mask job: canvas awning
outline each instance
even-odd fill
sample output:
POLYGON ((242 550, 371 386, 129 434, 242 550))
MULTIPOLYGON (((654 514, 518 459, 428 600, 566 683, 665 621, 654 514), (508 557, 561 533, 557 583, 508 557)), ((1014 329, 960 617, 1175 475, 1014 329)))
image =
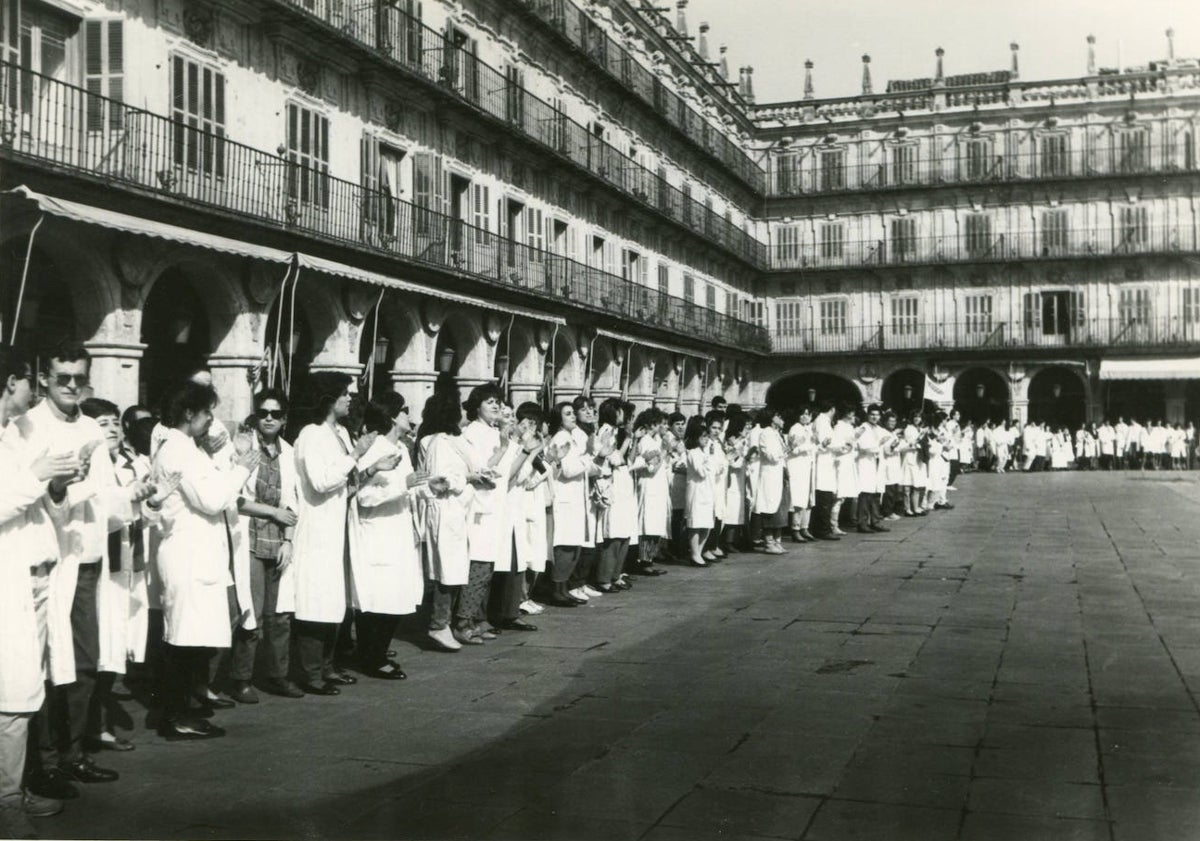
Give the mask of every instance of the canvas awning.
POLYGON ((1200 379, 1200 357, 1164 358, 1154 358, 1149 357, 1133 359, 1105 359, 1100 362, 1099 376, 1100 380, 1167 380, 1200 379))

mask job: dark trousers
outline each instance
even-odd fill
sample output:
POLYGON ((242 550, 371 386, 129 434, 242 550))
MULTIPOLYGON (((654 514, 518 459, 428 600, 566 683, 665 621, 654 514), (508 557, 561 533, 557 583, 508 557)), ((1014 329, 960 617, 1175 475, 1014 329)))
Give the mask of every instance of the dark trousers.
POLYGON ((319 685, 334 672, 333 660, 340 624, 304 621, 296 619, 293 626, 299 663, 299 669, 305 683, 312 685, 319 685))
POLYGON ((356 617, 358 636, 356 648, 361 666, 366 669, 378 669, 389 662, 387 654, 400 619, 399 615, 361 612, 356 617))
POLYGON ((291 627, 291 615, 276 613, 279 584, 282 574, 276 559, 252 556, 250 560, 250 587, 257 628, 251 631, 240 627, 234 630, 229 675, 233 681, 252 681, 259 640, 265 638, 268 645, 268 677, 284 680, 288 676, 291 627))
POLYGON ((900 485, 896 484, 890 484, 885 487, 880 510, 881 516, 886 517, 894 513, 898 513, 903 510, 903 505, 901 499, 901 494, 900 485))
POLYGON ((600 550, 596 547, 581 547, 578 561, 569 580, 569 588, 574 589, 590 583, 593 573, 597 567, 600 550))
POLYGON ((524 601, 525 587, 525 573, 518 564, 515 540, 510 540, 510 564, 507 570, 497 569, 493 571, 491 592, 488 612, 493 625, 500 625, 520 618, 520 604, 524 601))
POLYGON ((811 520, 811 533, 820 536, 829 536, 833 533, 832 510, 837 498, 836 492, 817 490, 815 496, 815 504, 811 520))
POLYGON ((203 686, 208 682, 209 668, 214 648, 176 646, 163 642, 162 651, 162 666, 159 693, 163 706, 163 714, 169 722, 187 715, 191 702, 191 698, 198 685, 203 686))
POLYGON ((471 560, 468 581, 461 591, 455 617, 455 624, 459 627, 471 627, 484 619, 484 604, 489 592, 494 569, 491 563, 471 560))
POLYGON ((864 492, 859 495, 857 503, 857 524, 859 529, 867 529, 880 523, 882 516, 879 495, 875 493, 864 492))
POLYGON ((80 565, 71 611, 71 622, 76 674, 75 682, 62 686, 49 686, 43 709, 36 717, 36 728, 42 765, 47 768, 72 763, 83 758, 83 743, 87 730, 89 711, 97 681, 97 666, 99 658, 99 631, 97 607, 97 586, 102 564, 98 562, 80 565))
POLYGON ((600 550, 600 556, 595 578, 599 584, 611 584, 619 578, 623 570, 629 545, 629 538, 615 538, 604 542, 600 550))
POLYGON ((581 550, 580 546, 559 546, 555 545, 553 551, 553 566, 551 576, 552 581, 557 584, 569 581, 575 568, 579 561, 581 550))
POLYGON ((948 484, 953 485, 956 479, 961 474, 961 463, 958 459, 949 460, 949 473, 948 484))
POLYGON ((678 509, 672 508, 670 525, 671 541, 670 548, 675 557, 684 558, 688 556, 688 551, 685 524, 684 509, 678 509))

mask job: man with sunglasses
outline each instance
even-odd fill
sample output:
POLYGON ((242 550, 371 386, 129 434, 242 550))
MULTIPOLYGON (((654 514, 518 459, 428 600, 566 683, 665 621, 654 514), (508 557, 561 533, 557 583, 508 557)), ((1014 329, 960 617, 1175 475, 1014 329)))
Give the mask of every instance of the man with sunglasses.
POLYGON ((298 508, 296 473, 293 449, 281 436, 285 427, 288 406, 286 396, 274 389, 266 389, 254 395, 254 416, 247 422, 252 426, 261 455, 259 466, 249 477, 239 503, 239 511, 248 520, 249 580, 256 627, 252 629, 240 627, 234 631, 229 679, 233 682, 232 698, 241 703, 257 703, 259 699, 252 685, 258 642, 264 637, 268 646, 266 689, 276 695, 292 698, 303 697, 304 692, 288 678, 291 631, 291 598, 285 594, 281 611, 280 596, 281 584, 291 585, 289 570, 298 508))
POLYGON ((39 376, 47 398, 27 413, 30 446, 34 452, 77 453, 81 465, 75 476, 50 480, 48 492, 52 501, 67 506, 65 516, 56 521, 62 568, 50 593, 51 611, 60 610, 70 613, 75 663, 75 682, 53 686, 37 719, 38 755, 30 755, 29 788, 37 794, 61 799, 78 795, 73 783, 109 782, 118 779, 118 772, 95 765, 83 750, 89 710, 97 680, 101 633, 97 589, 108 551, 108 512, 105 502, 118 485, 100 424, 80 411, 79 405, 89 384, 90 355, 79 342, 62 342, 50 353, 47 367, 39 376))

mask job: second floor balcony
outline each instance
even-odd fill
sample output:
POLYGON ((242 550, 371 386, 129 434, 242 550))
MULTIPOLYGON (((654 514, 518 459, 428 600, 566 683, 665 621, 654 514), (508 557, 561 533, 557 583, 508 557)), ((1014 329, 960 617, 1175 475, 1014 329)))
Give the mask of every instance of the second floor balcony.
POLYGON ((827 354, 924 353, 948 351, 994 352, 1065 349, 1128 351, 1144 349, 1193 349, 1200 345, 1200 311, 1183 315, 1157 317, 1144 313, 1114 318, 1080 316, 1057 322, 1026 317, 1011 321, 995 320, 989 317, 959 322, 931 322, 903 321, 875 324, 850 324, 837 319, 814 325, 777 324, 770 335, 774 354, 827 354))
POLYGON ((764 328, 547 250, 505 237, 434 208, 402 201, 387 193, 331 176, 326 168, 306 165, 288 156, 266 152, 175 120, 0 62, 0 158, 73 173, 152 196, 162 201, 242 218, 271 230, 286 232, 444 272, 481 283, 479 293, 486 296, 488 288, 509 290, 559 307, 567 305, 718 345, 755 352, 769 349, 764 328))

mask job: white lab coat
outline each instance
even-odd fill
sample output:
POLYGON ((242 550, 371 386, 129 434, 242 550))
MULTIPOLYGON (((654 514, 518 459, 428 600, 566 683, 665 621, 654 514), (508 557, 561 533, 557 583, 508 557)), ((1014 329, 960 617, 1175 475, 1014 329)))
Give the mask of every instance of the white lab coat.
POLYGON ((712 475, 715 466, 707 452, 701 447, 695 447, 686 450, 685 501, 684 507, 685 521, 689 529, 711 529, 714 524, 714 493, 712 475))
MULTIPOLYGON (((634 482, 625 458, 617 450, 607 459, 610 471, 609 482, 609 495, 610 503, 607 508, 597 512, 597 533, 603 535, 605 539, 636 539, 638 532, 638 505, 634 482)), ((630 454, 632 447, 626 450, 626 456, 630 454)))
MULTIPOLYGON (((300 506, 295 454, 294 448, 284 440, 278 439, 280 450, 278 461, 280 477, 280 496, 279 507, 299 513, 300 506)), ((277 595, 276 613, 293 613, 295 609, 295 566, 292 562, 281 572, 277 595)), ((249 474, 242 493, 242 498, 248 502, 258 502, 257 494, 258 466, 249 474)), ((247 558, 251 550, 248 523, 251 517, 243 516, 246 531, 245 542, 247 558)), ((293 551, 295 546, 293 539, 293 551)))
POLYGON ((915 426, 910 424, 903 429, 901 447, 901 485, 915 487, 924 487, 926 482, 922 474, 919 447, 920 430, 915 426))
POLYGON ((745 513, 748 500, 747 493, 745 458, 746 439, 740 439, 733 450, 727 453, 727 484, 723 523, 730 526, 739 526, 745 524, 745 513))
POLYGON ((431 478, 440 477, 448 480, 449 488, 444 496, 429 495, 425 500, 424 513, 424 529, 426 568, 427 577, 446 586, 459 586, 467 583, 470 565, 468 546, 467 523, 473 503, 474 488, 466 482, 466 477, 476 470, 470 448, 456 436, 438 433, 423 438, 420 443, 420 462, 431 478))
POLYGON ((880 493, 883 489, 882 473, 880 466, 882 431, 879 427, 866 423, 860 429, 856 446, 856 476, 859 493, 880 493))
POLYGON ((846 449, 840 454, 835 456, 835 467, 837 478, 837 487, 836 494, 838 498, 852 498, 857 497, 859 492, 857 476, 857 459, 855 449, 855 427, 847 421, 841 419, 834 427, 834 444, 839 450, 846 449))
POLYGON ((231 550, 224 517, 225 510, 235 501, 249 473, 243 466, 221 471, 207 453, 198 447, 193 439, 178 430, 170 429, 166 434, 154 460, 154 475, 161 476, 178 472, 182 478, 179 487, 165 499, 159 516, 161 536, 155 560, 163 590, 164 640, 172 645, 223 648, 231 646, 231 631, 227 590, 231 583, 231 550))
POLYGON ((788 453, 787 468, 792 509, 801 509, 811 507, 814 503, 814 459, 815 449, 813 429, 811 425, 797 422, 790 429, 787 438, 788 453))
POLYGON ((381 435, 358 461, 359 470, 366 470, 384 458, 400 452, 401 458, 395 469, 377 473, 359 488, 349 512, 349 543, 352 578, 351 606, 364 612, 394 615, 412 614, 423 600, 424 576, 413 520, 413 499, 420 494, 420 488, 408 489, 407 480, 414 471, 408 453, 381 435))
POLYGON ((831 448, 833 444, 833 424, 828 412, 817 416, 813 424, 813 437, 816 447, 814 483, 815 491, 837 493, 837 481, 836 458, 831 448))
MULTIPOLYGON (((475 487, 473 503, 467 525, 468 548, 471 560, 488 563, 503 572, 511 569, 511 544, 502 538, 511 528, 508 517, 507 496, 508 470, 511 465, 511 455, 507 453, 495 469, 501 473, 494 488, 475 487)), ((482 467, 488 465, 501 442, 501 432, 478 419, 466 425, 460 437, 471 450, 474 462, 482 467)))
POLYGON ((0 713, 34 713, 42 706, 46 678, 59 686, 76 680, 69 612, 48 612, 47 621, 51 655, 48 659, 41 644, 31 585, 31 567, 50 562, 50 590, 54 590, 61 565, 57 562, 59 551, 55 529, 50 514, 51 504, 46 496, 47 483, 38 481, 28 467, 32 460, 22 437, 18 419, 0 431, 0 473, 5 479, 0 485, 0 713))
POLYGON ((727 496, 727 488, 729 480, 729 461, 722 444, 718 442, 709 443, 708 456, 710 463, 710 474, 713 493, 713 507, 714 519, 724 523, 728 501, 727 496))
POLYGON ((636 454, 630 469, 639 474, 636 480, 637 486, 640 536, 663 537, 669 534, 671 513, 670 506, 670 477, 669 458, 662 452, 662 444, 657 435, 647 434, 638 441, 636 454), (655 453, 663 456, 654 468, 649 471, 649 462, 655 453))
POLYGON ((782 437, 773 426, 760 428, 758 439, 759 454, 758 465, 758 477, 753 509, 755 513, 775 515, 783 502, 786 451, 782 437))
POLYGON ((554 480, 552 513, 553 511, 554 545, 568 547, 589 545, 588 520, 590 505, 588 494, 587 469, 590 461, 585 448, 580 446, 580 439, 564 429, 560 429, 551 439, 551 446, 561 450, 567 445, 554 480))
POLYGON ((298 620, 325 623, 339 623, 343 620, 347 604, 346 581, 346 530, 348 503, 348 478, 355 464, 348 432, 338 423, 335 430, 327 422, 307 425, 295 441, 295 456, 300 505, 293 541, 295 615, 298 620))
POLYGON ((109 512, 110 541, 113 533, 119 533, 120 557, 110 558, 98 581, 99 614, 109 616, 100 629, 111 636, 101 640, 100 648, 102 655, 98 670, 124 674, 127 661, 140 662, 144 660, 148 633, 149 611, 146 570, 134 571, 133 564, 135 535, 148 566, 151 560, 148 536, 152 521, 157 522, 157 515, 144 517, 141 504, 133 504, 130 495, 132 484, 150 477, 150 465, 146 458, 123 450, 114 457, 114 471, 118 484, 114 491, 109 512), (132 527, 140 522, 142 529, 136 532, 132 527))
POLYGON ((518 471, 516 484, 509 491, 511 519, 518 570, 532 570, 539 573, 545 571, 548 553, 546 519, 546 479, 534 468, 533 459, 529 457, 518 471), (542 478, 533 489, 527 489, 526 485, 536 477, 542 478))

